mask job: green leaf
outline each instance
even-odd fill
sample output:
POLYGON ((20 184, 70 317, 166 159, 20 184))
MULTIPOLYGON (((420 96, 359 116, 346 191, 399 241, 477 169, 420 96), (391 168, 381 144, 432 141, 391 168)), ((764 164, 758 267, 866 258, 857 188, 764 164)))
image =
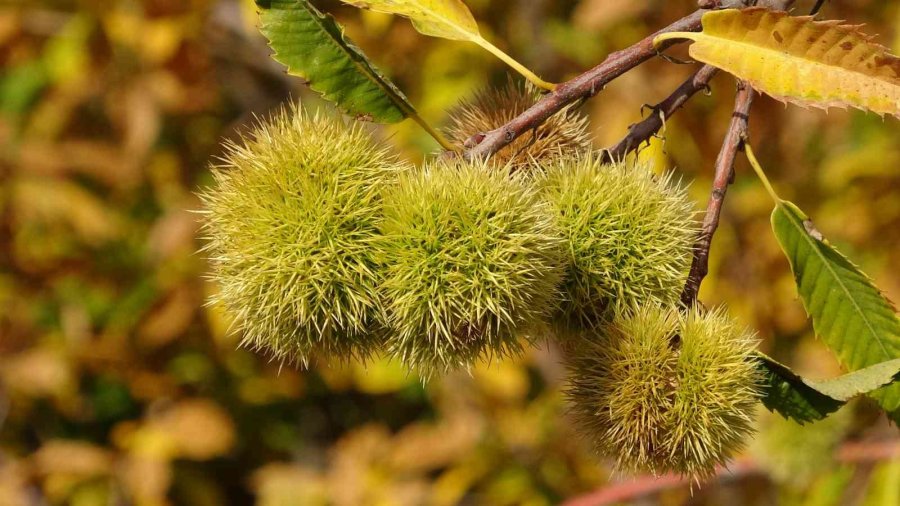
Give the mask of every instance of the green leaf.
POLYGON ((305 0, 256 0, 260 11, 261 31, 266 36, 275 52, 273 58, 288 68, 288 73, 305 79, 311 88, 339 106, 345 112, 358 118, 384 123, 395 123, 415 114, 414 108, 400 90, 384 76, 348 38, 344 36, 343 29, 331 16, 323 14, 305 0))
POLYGON ((759 365, 764 378, 762 402, 770 411, 777 412, 786 418, 802 423, 817 421, 823 419, 840 408, 844 403, 818 391, 814 388, 806 384, 802 378, 787 367, 760 353, 759 358, 759 365))
POLYGON ((894 359, 846 374, 838 378, 820 381, 814 381, 806 380, 806 383, 820 392, 838 400, 847 401, 857 396, 867 394, 900 379, 900 359, 894 359))
POLYGON ((795 373, 791 369, 763 354, 758 354, 759 365, 765 379, 762 401, 767 408, 800 423, 818 421, 836 411, 848 401, 857 396, 867 394, 900 379, 900 359, 896 359, 871 366, 833 379, 821 381, 813 381, 805 379, 795 373))
MULTIPOLYGON (((790 262, 805 309, 812 319, 815 332, 849 370, 855 371, 900 358, 900 321, 893 306, 865 274, 826 241, 803 212, 792 203, 779 200, 772 217, 772 224, 777 239, 790 262)), ((895 421, 900 417, 900 384, 894 384, 871 394, 895 421)))

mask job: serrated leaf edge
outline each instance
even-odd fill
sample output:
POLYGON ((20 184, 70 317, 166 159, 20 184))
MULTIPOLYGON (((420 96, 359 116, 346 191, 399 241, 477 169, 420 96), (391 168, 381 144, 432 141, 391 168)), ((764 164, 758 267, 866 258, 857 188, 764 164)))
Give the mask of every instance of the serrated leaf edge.
MULTIPOLYGON (((415 110, 401 90, 388 80, 386 76, 370 62, 364 53, 345 34, 344 28, 331 15, 321 12, 306 0, 295 0, 298 8, 304 9, 311 14, 316 23, 328 34, 327 40, 340 51, 347 55, 354 65, 365 75, 369 75, 374 83, 381 88, 406 118, 417 114, 415 110), (328 23, 332 24, 340 33, 340 42, 333 37, 333 33, 329 30, 328 23)), ((316 83, 301 70, 293 69, 281 59, 278 51, 267 37, 267 44, 273 52, 273 58, 288 69, 288 74, 304 79, 309 87, 324 96, 328 91, 319 89, 316 83)), ((339 104, 335 102, 339 107, 347 112, 351 112, 339 104)), ((257 13, 262 16, 262 8, 258 7, 257 13)), ((260 26, 260 31, 265 27, 260 26)))

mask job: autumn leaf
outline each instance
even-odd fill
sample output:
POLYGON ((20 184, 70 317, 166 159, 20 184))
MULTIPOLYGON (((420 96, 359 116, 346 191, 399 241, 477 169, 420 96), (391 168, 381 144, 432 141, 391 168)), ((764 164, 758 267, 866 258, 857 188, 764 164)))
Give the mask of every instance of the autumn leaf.
POLYGON ((763 9, 732 10, 711 11, 702 17, 703 31, 698 33, 676 32, 661 35, 655 39, 655 44, 672 39, 688 39, 694 41, 690 48, 690 57, 724 70, 747 82, 756 89, 777 99, 803 106, 857 108, 900 117, 900 60, 859 30, 858 26, 843 25, 836 21, 816 21, 811 17, 792 17, 788 13, 763 9))
POLYGON ((537 86, 547 90, 554 90, 556 85, 545 81, 481 36, 478 25, 471 12, 461 0, 340 0, 343 2, 359 8, 406 17, 411 21, 416 30, 425 35, 452 40, 473 42, 496 56, 537 86))
POLYGON ((409 117, 418 123, 446 150, 455 148, 421 118, 407 98, 366 56, 344 33, 344 29, 330 16, 319 11, 306 0, 257 0, 262 32, 275 52, 273 58, 287 67, 289 73, 305 79, 310 87, 356 118, 386 123, 394 123, 409 117))

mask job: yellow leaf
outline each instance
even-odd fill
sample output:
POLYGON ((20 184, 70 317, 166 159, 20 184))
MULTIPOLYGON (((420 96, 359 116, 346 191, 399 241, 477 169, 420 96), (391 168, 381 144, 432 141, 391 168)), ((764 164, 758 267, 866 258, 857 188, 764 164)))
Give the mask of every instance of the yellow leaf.
POLYGON ((9 390, 31 397, 57 396, 62 397, 70 395, 75 385, 75 376, 71 368, 71 364, 65 355, 47 347, 35 347, 16 355, 5 357, 0 363, 0 378, 9 390))
POLYGON ((30 467, 23 461, 21 462, 11 459, 9 454, 4 453, 4 465, 0 467, 0 504, 8 506, 27 506, 34 503, 33 490, 33 486, 30 476, 30 467))
POLYGON ((173 445, 174 456, 199 461, 207 460, 227 454, 235 444, 235 431, 234 422, 226 411, 213 401, 205 399, 183 400, 153 417, 145 430, 152 430, 165 435, 173 445))
POLYGON ((490 52, 513 68, 538 87, 549 90, 555 89, 556 85, 546 82, 481 36, 479 28, 471 12, 461 0, 340 0, 343 2, 359 8, 406 17, 411 21, 416 30, 425 35, 452 40, 473 42, 490 52))
POLYGON ((693 58, 722 69, 748 82, 756 89, 783 101, 826 109, 830 107, 852 107, 900 117, 900 59, 890 54, 886 48, 873 42, 872 38, 859 31, 859 27, 842 25, 835 21, 815 21, 810 17, 791 17, 787 13, 758 9, 713 11, 703 16, 703 33, 680 32, 664 34, 656 38, 656 43, 670 39, 689 39, 694 41, 689 51, 693 58))
POLYGON ((328 490, 324 477, 317 471, 304 466, 284 463, 269 463, 254 472, 251 479, 251 484, 257 496, 256 502, 257 506, 286 506, 294 504, 317 505, 325 505, 330 504, 328 490))
POLYGON ((375 11, 403 16, 410 19, 417 31, 425 35, 453 40, 472 41, 480 37, 478 25, 470 11, 461 0, 342 0, 356 7, 375 11))
POLYGON ((54 475, 72 475, 82 477, 89 477, 109 474, 113 468, 113 456, 111 452, 103 448, 83 441, 59 439, 51 439, 43 444, 31 457, 34 468, 41 476, 54 475))

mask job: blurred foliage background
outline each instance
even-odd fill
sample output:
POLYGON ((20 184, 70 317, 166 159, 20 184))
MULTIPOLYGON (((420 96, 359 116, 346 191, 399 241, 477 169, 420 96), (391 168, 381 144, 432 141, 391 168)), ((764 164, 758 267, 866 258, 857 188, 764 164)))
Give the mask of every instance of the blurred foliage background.
MULTIPOLYGON (((854 403, 833 420, 803 428, 760 413, 760 437, 720 480, 695 488, 612 475, 607 464, 591 456, 566 419, 559 354, 549 343, 523 357, 423 384, 394 363, 322 364, 309 371, 295 371, 237 347, 227 315, 203 302, 216 287, 204 279, 207 267, 199 249, 196 189, 211 183, 208 167, 222 151, 220 143, 286 100, 301 99, 308 108, 325 106, 268 58, 250 0, 0 0, 0 504, 277 505, 560 504, 605 504, 602 493, 619 491, 643 504, 900 505, 900 460, 896 430, 866 402, 854 403)), ((759 98, 752 117, 752 138, 780 192, 816 218, 818 228, 865 269, 895 301, 900 295, 900 124, 896 119, 843 111, 808 111, 759 98)), ((815 340, 797 297, 789 269, 769 229, 770 200, 742 160, 713 249, 712 272, 701 295, 706 304, 727 304, 737 318, 759 330, 766 351, 811 376, 825 378, 841 372, 833 357, 815 340)), ((565 80, 697 7, 694 0, 468 0, 486 35, 547 79, 565 80)), ((481 86, 504 84, 509 71, 473 45, 424 38, 406 22, 324 1, 315 3, 338 16, 357 43, 390 74, 431 122, 441 124, 448 109, 481 86)), ((714 162, 730 116, 734 86, 730 77, 719 76, 709 96, 697 96, 641 154, 679 172, 703 209, 714 162)), ((615 142, 641 115, 641 105, 663 99, 693 68, 658 59, 624 76, 584 106, 599 148, 615 142)), ((823 15, 862 24, 900 52, 900 1, 833 0, 823 15)), ((372 130, 416 162, 437 148, 412 122, 372 130)))

